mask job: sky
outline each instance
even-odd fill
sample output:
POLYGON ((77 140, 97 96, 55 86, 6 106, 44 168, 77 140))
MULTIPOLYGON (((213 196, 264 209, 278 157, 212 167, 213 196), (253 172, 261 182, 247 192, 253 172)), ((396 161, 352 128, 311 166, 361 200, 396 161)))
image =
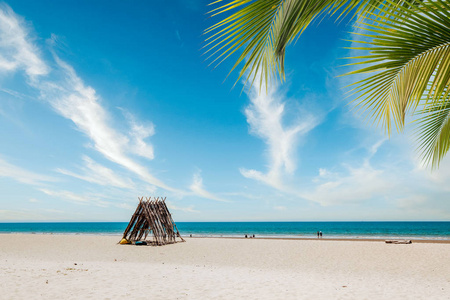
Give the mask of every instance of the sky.
POLYGON ((319 221, 450 220, 450 158, 444 159, 439 170, 432 171, 421 164, 412 125, 403 134, 393 133, 390 137, 355 110, 346 94, 346 86, 358 78, 342 77, 349 54, 351 21, 336 22, 333 18, 326 18, 310 26, 296 43, 286 50, 286 82, 271 85, 266 92, 261 92, 258 86, 245 88, 235 72, 227 77, 236 56, 215 67, 204 55, 204 30, 220 19, 208 17, 208 1, 46 1, 16 0, 0 3, 0 222, 41 221, 128 221, 138 202, 138 197, 165 197, 175 221, 319 221))

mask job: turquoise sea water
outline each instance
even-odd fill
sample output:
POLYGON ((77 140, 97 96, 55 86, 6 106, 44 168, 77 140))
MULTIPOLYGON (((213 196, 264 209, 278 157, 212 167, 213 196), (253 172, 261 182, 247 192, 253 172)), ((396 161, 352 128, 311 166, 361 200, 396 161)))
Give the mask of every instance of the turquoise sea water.
MULTIPOLYGON (((315 238, 317 231, 323 231, 323 238, 397 238, 450 240, 450 222, 177 222, 177 227, 183 236, 224 236, 243 236, 247 234, 254 234, 258 237, 290 237, 315 238)), ((127 224, 126 222, 91 222, 75 223, 0 223, 0 233, 18 233, 73 234, 91 234, 118 235, 122 234, 127 224)))

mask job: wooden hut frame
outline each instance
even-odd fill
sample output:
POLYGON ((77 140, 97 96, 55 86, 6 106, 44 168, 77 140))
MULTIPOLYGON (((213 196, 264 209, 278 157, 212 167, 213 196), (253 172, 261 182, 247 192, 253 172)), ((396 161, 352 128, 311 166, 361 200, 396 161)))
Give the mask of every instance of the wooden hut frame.
POLYGON ((145 241, 153 245, 163 245, 175 243, 177 242, 177 236, 183 243, 185 240, 181 236, 165 202, 166 198, 154 197, 153 200, 149 197, 144 200, 144 197, 138 197, 139 203, 136 210, 123 234, 123 238, 131 242, 141 241, 145 241), (146 240, 149 235, 153 237, 151 240, 146 240))

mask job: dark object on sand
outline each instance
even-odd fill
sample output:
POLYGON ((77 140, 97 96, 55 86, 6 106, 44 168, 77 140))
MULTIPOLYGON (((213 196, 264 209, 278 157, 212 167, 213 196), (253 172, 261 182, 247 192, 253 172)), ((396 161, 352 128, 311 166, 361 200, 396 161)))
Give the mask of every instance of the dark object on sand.
POLYGON ((147 242, 143 241, 137 241, 136 240, 135 245, 139 246, 143 245, 147 245, 147 242))
POLYGON ((386 240, 385 243, 392 244, 412 244, 412 241, 410 240, 386 240))
POLYGON ((154 237, 150 240, 147 240, 147 242, 153 245, 163 245, 176 243, 178 237, 183 243, 185 240, 181 236, 166 205, 165 200, 166 198, 155 197, 151 201, 151 197, 147 198, 141 197, 137 208, 123 234, 123 239, 133 243, 134 241, 137 246, 139 241, 146 241, 147 237, 147 236, 154 237))

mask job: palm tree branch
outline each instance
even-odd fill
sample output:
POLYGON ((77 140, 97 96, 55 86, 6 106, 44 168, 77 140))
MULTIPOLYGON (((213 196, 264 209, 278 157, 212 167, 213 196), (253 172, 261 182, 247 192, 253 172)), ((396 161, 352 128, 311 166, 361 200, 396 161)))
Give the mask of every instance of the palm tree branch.
POLYGON ((408 9, 401 11, 382 9, 383 13, 376 24, 364 20, 360 22, 362 30, 375 33, 376 34, 359 34, 373 39, 368 44, 372 47, 350 47, 350 49, 357 50, 370 51, 369 55, 351 57, 354 59, 364 59, 364 61, 353 62, 349 65, 370 65, 348 73, 344 75, 378 72, 377 74, 356 82, 349 86, 357 86, 351 91, 356 97, 355 101, 360 101, 357 106, 361 106, 365 109, 373 110, 372 115, 382 119, 387 132, 391 132, 390 120, 393 116, 398 131, 403 128, 406 112, 409 108, 416 109, 423 95, 427 90, 426 103, 435 104, 441 97, 443 92, 449 84, 450 76, 450 39, 448 20, 436 17, 422 18, 422 14, 429 11, 433 13, 432 6, 443 7, 439 5, 440 1, 433 3, 425 3, 416 10, 408 9), (396 18, 402 21, 400 25, 392 22, 391 13, 394 13, 396 18), (409 14, 408 17, 403 16, 406 10, 409 14), (430 22, 434 26, 426 26, 430 22), (372 104, 378 101, 379 105, 372 104))
POLYGON ((418 113, 423 116, 416 122, 419 124, 417 131, 419 134, 419 145, 418 149, 421 153, 426 164, 431 164, 433 169, 434 168, 438 167, 440 162, 450 148, 450 99, 447 95, 447 98, 442 98, 441 101, 443 104, 434 105, 431 107, 426 107, 418 113))
MULTIPOLYGON (((339 11, 338 20, 353 10, 356 15, 378 10, 376 9, 387 0, 345 0, 341 1, 333 0, 234 0, 211 10, 211 16, 216 16, 239 9, 227 17, 205 30, 207 44, 204 46, 209 56, 206 60, 212 60, 212 64, 216 66, 240 49, 244 49, 231 69, 230 73, 239 65, 245 61, 239 75, 238 80, 247 73, 247 80, 260 74, 267 81, 272 78, 284 79, 284 67, 285 49, 294 39, 299 37, 308 26, 312 22, 321 14, 328 14, 332 15, 339 11), (249 54, 254 52, 258 52, 257 56, 249 54)), ((402 0, 393 0, 395 6, 409 2, 402 0)), ((220 0, 210 4, 214 5, 220 4, 224 2, 220 0)))

